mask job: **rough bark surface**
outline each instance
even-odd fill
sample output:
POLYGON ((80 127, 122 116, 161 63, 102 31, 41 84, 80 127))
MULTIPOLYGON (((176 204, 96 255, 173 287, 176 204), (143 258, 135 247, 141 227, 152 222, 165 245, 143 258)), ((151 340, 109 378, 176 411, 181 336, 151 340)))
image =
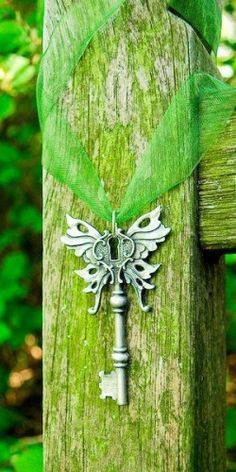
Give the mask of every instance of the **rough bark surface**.
MULTIPOLYGON (((88 220, 102 231, 104 223, 95 218, 69 191, 46 174, 44 181, 44 411, 45 472, 220 472, 225 471, 224 436, 224 399, 225 395, 223 289, 222 262, 218 257, 206 254, 200 249, 198 227, 197 174, 162 198, 164 224, 173 228, 167 241, 153 257, 153 261, 163 263, 156 280, 157 289, 147 296, 154 308, 150 315, 141 312, 130 288, 131 307, 128 318, 128 340, 131 357, 129 394, 130 402, 129 407, 119 407, 112 400, 102 401, 99 397, 99 370, 112 370, 111 354, 113 343, 113 317, 110 312, 108 289, 103 299, 102 307, 97 317, 86 314, 92 298, 82 292, 85 283, 73 273, 75 269, 81 268, 85 265, 61 245, 60 237, 66 230, 65 213, 88 220)), ((68 115, 106 184, 114 203, 119 200, 134 170, 135 162, 140 156, 158 121, 178 88, 191 71, 198 69, 213 70, 211 59, 195 34, 182 20, 167 12, 161 0, 129 0, 121 10, 120 14, 99 33, 88 48, 75 73, 72 85, 65 98, 68 104, 68 115)), ((46 0, 45 32, 50 32, 67 5, 64 0, 46 0)))
POLYGON ((236 150, 236 115, 235 113, 224 131, 208 154, 203 160, 200 166, 199 177, 199 192, 200 238, 202 247, 209 250, 214 250, 226 252, 231 252, 236 251, 236 164, 235 160, 236 150))

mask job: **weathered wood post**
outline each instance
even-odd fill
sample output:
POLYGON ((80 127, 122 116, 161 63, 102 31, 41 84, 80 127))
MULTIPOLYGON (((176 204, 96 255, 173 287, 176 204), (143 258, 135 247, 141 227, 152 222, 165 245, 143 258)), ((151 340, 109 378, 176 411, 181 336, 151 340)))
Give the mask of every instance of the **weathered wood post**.
MULTIPOLYGON (((156 263, 162 261, 162 268, 157 277, 157 290, 148 298, 154 309, 151 314, 141 313, 134 296, 128 318, 128 340, 131 357, 130 368, 130 402, 128 407, 119 407, 111 400, 102 401, 99 397, 99 371, 112 369, 110 355, 113 345, 113 318, 109 306, 110 293, 106 294, 98 317, 91 317, 87 312, 90 301, 82 291, 84 284, 73 272, 84 262, 75 260, 74 254, 64 249, 59 239, 66 228, 65 214, 69 213, 89 221, 101 229, 103 224, 88 211, 68 189, 58 184, 52 177, 45 175, 44 188, 44 414, 45 472, 178 472, 225 472, 224 423, 225 373, 223 266, 221 257, 215 253, 203 251, 199 236, 198 172, 194 176, 161 198, 165 225, 172 227, 171 237, 154 257, 156 263)), ((212 72, 214 67, 210 56, 192 28, 167 10, 162 0, 128 0, 118 16, 100 32, 91 43, 74 74, 71 90, 74 97, 73 107, 68 99, 68 109, 81 139, 93 158, 100 173, 109 185, 110 199, 115 192, 122 195, 136 163, 150 137, 154 124, 166 109, 173 95, 190 72, 199 69, 212 72)), ((69 3, 64 0, 46 1, 45 32, 48 36, 69 3)), ((214 207, 208 204, 207 177, 209 170, 203 163, 201 178, 201 211, 214 207)), ((201 214, 201 242, 208 241, 205 247, 221 249, 220 245, 210 244, 206 220, 209 216, 206 211, 205 221, 201 214)))

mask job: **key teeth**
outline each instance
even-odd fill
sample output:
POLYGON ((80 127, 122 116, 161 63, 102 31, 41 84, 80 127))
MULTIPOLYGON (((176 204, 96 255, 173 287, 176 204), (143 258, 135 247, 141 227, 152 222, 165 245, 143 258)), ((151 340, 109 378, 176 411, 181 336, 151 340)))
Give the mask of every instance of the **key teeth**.
POLYGON ((109 374, 105 374, 104 371, 98 372, 100 373, 98 374, 102 381, 99 384, 99 389, 100 387, 101 391, 100 399, 104 400, 107 398, 112 398, 113 400, 117 400, 117 378, 116 373, 117 372, 113 371, 109 374))
MULTIPOLYGON (((100 399, 104 400, 108 397, 105 396, 101 393, 99 397, 100 399)), ((100 388, 101 388, 101 387, 100 386, 100 388)))

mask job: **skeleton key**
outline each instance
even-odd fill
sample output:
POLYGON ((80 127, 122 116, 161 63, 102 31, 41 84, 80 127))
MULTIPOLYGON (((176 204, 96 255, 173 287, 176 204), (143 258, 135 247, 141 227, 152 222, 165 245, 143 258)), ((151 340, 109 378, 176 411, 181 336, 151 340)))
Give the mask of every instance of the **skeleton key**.
POLYGON ((104 399, 108 397, 115 399, 120 406, 128 404, 128 386, 127 371, 129 359, 126 337, 126 314, 128 302, 127 296, 122 288, 121 284, 117 283, 112 294, 110 301, 115 317, 115 345, 113 349, 112 357, 116 371, 108 375, 103 372, 100 372, 101 382, 99 385, 102 391, 100 398, 104 399))
POLYGON ((76 256, 83 257, 87 264, 86 268, 75 272, 89 284, 83 292, 95 294, 95 305, 87 311, 91 314, 96 314, 100 306, 102 290, 109 283, 115 286, 110 301, 115 317, 115 344, 112 356, 116 370, 107 375, 102 371, 99 375, 101 380, 100 385, 102 399, 110 397, 117 401, 118 405, 128 405, 128 391, 127 370, 129 359, 126 337, 126 314, 128 307, 128 300, 123 287, 128 284, 132 285, 136 293, 140 307, 145 312, 149 311, 151 307, 143 303, 143 293, 145 289, 150 290, 156 287, 149 282, 153 274, 159 269, 160 265, 152 265, 145 261, 150 252, 155 251, 160 243, 164 242, 166 237, 170 233, 170 228, 166 228, 160 221, 161 208, 157 206, 155 210, 141 217, 125 232, 118 228, 113 218, 112 232, 105 230, 102 235, 94 227, 80 219, 75 219, 67 215, 68 228, 66 235, 61 238, 62 242, 70 249, 75 250, 76 256))

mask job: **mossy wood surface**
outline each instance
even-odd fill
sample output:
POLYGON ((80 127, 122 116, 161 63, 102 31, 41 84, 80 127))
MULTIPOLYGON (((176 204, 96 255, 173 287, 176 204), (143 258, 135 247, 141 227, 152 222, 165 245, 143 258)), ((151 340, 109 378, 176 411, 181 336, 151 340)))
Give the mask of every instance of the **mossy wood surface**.
MULTIPOLYGON (((67 188, 60 185, 51 177, 46 174, 44 183, 44 409, 45 472, 225 472, 224 437, 224 408, 225 386, 224 357, 223 270, 221 258, 200 250, 198 224, 197 174, 159 200, 163 207, 163 223, 173 228, 170 237, 153 256, 152 261, 163 263, 155 281, 158 288, 148 295, 148 302, 154 306, 151 314, 142 313, 130 287, 129 294, 131 305, 128 317, 128 340, 131 357, 129 394, 130 402, 129 407, 120 407, 112 400, 102 401, 99 397, 99 370, 112 370, 111 355, 114 329, 113 316, 109 307, 109 289, 105 293, 100 313, 94 318, 86 312, 93 299, 82 292, 85 283, 74 274, 74 270, 84 267, 84 263, 62 245, 59 239, 66 229, 65 213, 79 216, 103 230, 105 225, 77 200, 67 188)), ((105 182, 113 203, 120 199, 134 170, 135 162, 141 155, 159 118, 166 109, 176 91, 191 71, 199 69, 212 70, 212 61, 194 32, 181 20, 167 12, 161 0, 129 0, 121 10, 120 14, 99 33, 88 48, 63 99, 68 108, 68 118, 78 130, 79 135, 105 182)), ((46 0, 45 37, 50 33, 68 4, 65 0, 46 0)))
POLYGON ((211 150, 201 162, 199 173, 199 204, 200 226, 200 238, 202 247, 209 250, 215 250, 225 252, 231 252, 236 251, 236 154, 236 113, 235 113, 211 150))

